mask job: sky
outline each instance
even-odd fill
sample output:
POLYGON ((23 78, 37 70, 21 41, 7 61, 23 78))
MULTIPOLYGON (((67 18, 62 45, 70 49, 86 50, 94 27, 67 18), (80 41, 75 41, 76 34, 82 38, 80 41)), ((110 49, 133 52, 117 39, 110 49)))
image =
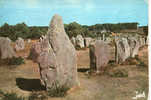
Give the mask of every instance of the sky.
POLYGON ((48 26, 53 15, 55 14, 59 14, 63 19, 64 23, 68 24, 75 21, 83 25, 90 25, 108 23, 116 23, 133 22, 137 22, 141 25, 139 26, 148 25, 148 4, 147 0, 0 0, 0 26, 4 24, 5 23, 7 23, 11 25, 15 25, 15 24, 24 22, 29 26, 48 26))

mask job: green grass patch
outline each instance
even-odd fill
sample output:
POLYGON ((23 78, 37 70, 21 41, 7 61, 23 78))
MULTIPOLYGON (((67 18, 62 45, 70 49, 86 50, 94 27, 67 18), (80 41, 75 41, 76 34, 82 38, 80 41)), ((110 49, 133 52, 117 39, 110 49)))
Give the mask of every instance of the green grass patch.
POLYGON ((8 65, 20 65, 25 63, 23 58, 21 57, 14 57, 10 59, 9 60, 8 65))
POLYGON ((25 100, 25 98, 17 95, 17 94, 13 92, 11 93, 5 93, 0 90, 0 100, 25 100))
POLYGON ((67 92, 69 89, 69 88, 64 85, 57 84, 59 83, 57 82, 53 84, 52 88, 48 88, 48 96, 53 97, 62 97, 66 96, 67 92))

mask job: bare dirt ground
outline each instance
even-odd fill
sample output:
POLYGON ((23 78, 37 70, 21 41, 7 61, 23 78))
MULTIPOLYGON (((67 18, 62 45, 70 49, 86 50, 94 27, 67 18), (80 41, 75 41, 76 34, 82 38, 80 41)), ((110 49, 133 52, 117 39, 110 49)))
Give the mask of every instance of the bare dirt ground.
MULTIPOLYGON (((80 83, 80 87, 70 93, 65 97, 61 98, 49 98, 49 100, 134 100, 131 98, 136 96, 135 90, 136 91, 140 93, 145 92, 145 94, 146 98, 140 98, 136 100, 147 100, 148 90, 148 68, 146 67, 141 67, 134 65, 118 65, 115 67, 122 68, 123 68, 128 71, 128 77, 120 78, 111 77, 105 74, 103 75, 99 75, 87 76, 86 71, 89 67, 89 49, 85 49, 87 50, 81 50, 77 51, 78 74, 78 76, 80 83)), ((43 88, 40 84, 39 76, 40 77, 38 70, 38 65, 30 60, 25 59, 25 64, 20 65, 14 68, 11 68, 15 66, 12 66, 0 65, 0 74, 1 72, 0 79, 0 89, 4 91, 11 92, 16 92, 18 95, 23 96, 27 96, 33 91, 39 91, 43 89, 43 88)), ((144 63, 148 65, 148 51, 147 46, 145 46, 139 50, 139 56, 144 63)), ((24 51, 18 52, 18 56, 22 56, 26 57, 29 53, 29 49, 31 45, 32 44, 27 44, 26 48, 24 51)))

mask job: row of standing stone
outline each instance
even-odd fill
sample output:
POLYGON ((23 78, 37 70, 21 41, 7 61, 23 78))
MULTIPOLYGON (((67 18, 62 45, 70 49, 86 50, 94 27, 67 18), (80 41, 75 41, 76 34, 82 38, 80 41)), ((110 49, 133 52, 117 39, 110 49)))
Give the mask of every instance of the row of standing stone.
MULTIPOLYGON (((82 36, 78 35, 75 39, 70 40, 65 31, 62 19, 62 17, 58 15, 54 15, 52 19, 47 33, 46 36, 41 37, 39 41, 32 45, 31 49, 32 59, 34 61, 39 65, 41 79, 42 83, 46 86, 47 89, 52 88, 54 84, 64 85, 70 88, 76 86, 80 85, 79 84, 77 73, 77 64, 76 51, 74 47, 78 45, 82 48, 85 46, 88 47, 90 46, 90 67, 98 72, 103 72, 111 58, 111 52, 109 43, 104 40, 95 40, 91 38, 84 38, 83 40, 82 36)), ((119 63, 124 62, 127 58, 131 57, 135 57, 138 53, 139 48, 147 43, 148 40, 146 40, 140 37, 116 37, 115 35, 114 39, 115 45, 115 52, 116 50, 115 59, 117 63, 119 63)), ((15 51, 14 53, 12 46, 11 48, 10 40, 7 38, 0 37, 0 48, 1 58, 5 59, 6 58, 10 58, 14 56, 15 56, 15 51)), ((23 50, 25 46, 24 44, 24 40, 20 38, 16 41, 16 45, 15 47, 16 51, 21 50, 23 50)))

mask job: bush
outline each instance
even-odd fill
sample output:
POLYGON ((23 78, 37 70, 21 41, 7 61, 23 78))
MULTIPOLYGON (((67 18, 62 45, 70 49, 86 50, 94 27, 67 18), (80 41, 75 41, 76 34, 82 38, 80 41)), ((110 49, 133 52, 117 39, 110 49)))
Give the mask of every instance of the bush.
POLYGON ((48 96, 53 97, 64 97, 69 89, 69 88, 63 85, 64 86, 59 85, 57 81, 56 83, 54 83, 52 87, 54 88, 48 88, 48 96))
POLYGON ((28 98, 28 100, 47 100, 48 98, 47 94, 43 92, 32 92, 28 98))
POLYGON ((17 94, 12 92, 13 93, 5 93, 1 91, 0 92, 0 100, 25 100, 25 98, 23 97, 17 96, 17 94))
POLYGON ((112 77, 128 77, 128 71, 126 69, 120 68, 116 67, 118 68, 116 68, 108 72, 108 75, 112 77))
POLYGON ((123 65, 137 65, 139 63, 138 58, 134 58, 130 57, 126 59, 122 64, 123 65))
POLYGON ((113 60, 109 60, 108 64, 112 66, 115 65, 116 62, 113 60))
POLYGON ((145 62, 140 61, 139 64, 136 65, 139 67, 143 67, 141 68, 146 67, 148 66, 144 63, 145 62))
POLYGON ((30 27, 28 26, 24 23, 19 23, 15 25, 10 25, 6 23, 0 27, 0 36, 3 37, 8 37, 12 40, 14 41, 19 37, 20 37, 24 39, 30 38, 34 39, 38 39, 43 35, 47 33, 48 27, 42 27, 38 26, 30 27))
POLYGON ((81 48, 80 46, 76 45, 75 48, 77 50, 86 50, 88 48, 85 47, 81 48))
POLYGON ((8 65, 20 65, 25 63, 23 58, 21 57, 14 57, 10 59, 8 63, 8 65))

